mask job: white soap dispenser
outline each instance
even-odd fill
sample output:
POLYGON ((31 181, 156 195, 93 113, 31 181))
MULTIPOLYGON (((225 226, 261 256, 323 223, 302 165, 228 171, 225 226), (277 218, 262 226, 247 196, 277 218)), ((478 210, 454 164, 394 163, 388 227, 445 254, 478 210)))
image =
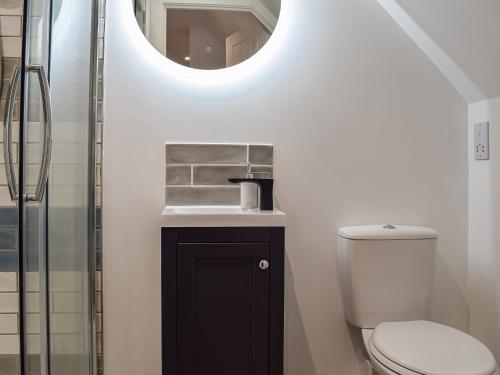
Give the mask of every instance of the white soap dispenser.
MULTIPOLYGON (((241 188, 241 209, 254 209, 258 207, 258 187, 256 183, 250 182, 243 182, 240 184, 241 188)), ((251 171, 251 163, 245 163, 247 168, 244 174, 244 179, 250 179, 255 178, 251 171)))

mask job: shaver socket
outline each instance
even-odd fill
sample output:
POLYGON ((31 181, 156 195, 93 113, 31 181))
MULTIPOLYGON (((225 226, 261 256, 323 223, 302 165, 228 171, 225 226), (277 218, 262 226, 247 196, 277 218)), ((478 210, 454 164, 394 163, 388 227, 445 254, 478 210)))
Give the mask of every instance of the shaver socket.
POLYGON ((474 124, 474 150, 475 160, 489 160, 489 122, 482 122, 474 124))

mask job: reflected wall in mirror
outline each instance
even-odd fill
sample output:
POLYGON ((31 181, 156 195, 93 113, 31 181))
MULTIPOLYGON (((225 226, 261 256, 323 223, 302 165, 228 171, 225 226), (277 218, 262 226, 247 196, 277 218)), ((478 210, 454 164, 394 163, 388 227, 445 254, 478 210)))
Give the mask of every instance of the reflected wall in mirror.
POLYGON ((207 70, 221 69, 236 65, 248 59, 260 50, 267 42, 276 26, 280 12, 281 0, 132 0, 136 19, 140 28, 146 37, 155 48, 169 59, 177 63, 191 68, 207 70))

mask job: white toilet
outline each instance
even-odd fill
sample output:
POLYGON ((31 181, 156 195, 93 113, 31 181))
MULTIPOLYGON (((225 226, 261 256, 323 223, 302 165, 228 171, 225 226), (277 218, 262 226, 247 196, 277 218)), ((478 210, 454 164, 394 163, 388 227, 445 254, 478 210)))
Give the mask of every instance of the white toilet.
POLYGON ((371 225, 367 226, 344 227, 338 230, 338 252, 339 270, 346 316, 350 324, 361 329, 364 343, 373 367, 378 374, 401 375, 499 375, 500 373, 494 357, 485 345, 469 335, 456 329, 426 320, 431 291, 438 233, 430 228, 410 226, 371 225))

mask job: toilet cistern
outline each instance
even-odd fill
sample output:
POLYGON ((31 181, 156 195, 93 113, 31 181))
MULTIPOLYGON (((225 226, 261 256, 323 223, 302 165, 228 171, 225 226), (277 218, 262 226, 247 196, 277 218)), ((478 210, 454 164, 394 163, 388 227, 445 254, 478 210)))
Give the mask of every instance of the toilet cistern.
POLYGON ((431 228, 405 225, 368 225, 339 228, 338 233, 338 257, 339 273, 346 319, 353 326, 361 329, 366 351, 373 368, 381 375, 498 375, 498 367, 493 356, 486 346, 466 333, 444 325, 428 321, 429 304, 433 282, 438 232, 431 228))

